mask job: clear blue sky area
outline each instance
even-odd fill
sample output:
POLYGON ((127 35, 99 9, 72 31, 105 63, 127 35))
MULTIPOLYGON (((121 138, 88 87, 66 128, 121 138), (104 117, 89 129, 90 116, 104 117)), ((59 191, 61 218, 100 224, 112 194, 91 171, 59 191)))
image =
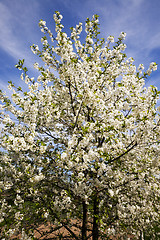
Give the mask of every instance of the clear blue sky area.
POLYGON ((157 86, 160 91, 160 0, 0 0, 0 89, 7 89, 8 81, 12 80, 14 82, 21 84, 20 75, 21 73, 13 66, 19 61, 17 60, 25 58, 25 64, 30 70, 30 77, 35 74, 32 65, 35 61, 38 61, 38 57, 34 56, 30 49, 30 47, 33 43, 41 45, 40 40, 43 35, 38 26, 39 19, 42 19, 46 21, 49 28, 54 30, 54 26, 53 15, 56 10, 60 11, 63 16, 62 24, 65 26, 65 31, 69 33, 69 28, 76 25, 79 22, 85 23, 87 17, 91 18, 93 14, 98 14, 100 17, 101 36, 106 38, 110 35, 114 35, 116 39, 122 30, 128 34, 125 41, 127 48, 126 52, 128 57, 134 57, 136 66, 143 63, 147 71, 150 62, 155 61, 158 65, 158 70, 152 74, 146 83, 147 86, 151 84, 157 86))

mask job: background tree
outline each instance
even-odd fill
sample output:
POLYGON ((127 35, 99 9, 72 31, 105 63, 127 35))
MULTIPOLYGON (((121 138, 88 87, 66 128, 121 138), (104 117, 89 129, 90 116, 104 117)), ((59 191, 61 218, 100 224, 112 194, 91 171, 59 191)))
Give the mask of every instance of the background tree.
POLYGON ((130 233, 138 240, 142 232, 149 231, 153 240, 158 233, 154 233, 155 225, 160 213, 159 188, 160 160, 159 162, 160 138, 159 114, 156 105, 159 95, 157 88, 153 86, 146 88, 144 79, 153 71, 157 69, 156 63, 151 63, 148 70, 144 72, 142 63, 137 70, 132 58, 127 59, 123 52, 127 46, 123 43, 126 34, 122 32, 114 45, 114 36, 108 36, 107 41, 98 39, 98 16, 94 15, 92 20, 87 19, 85 27, 86 36, 84 45, 78 38, 82 30, 82 23, 71 29, 71 35, 67 36, 61 23, 62 16, 57 11, 54 15, 56 38, 46 26, 46 22, 41 20, 39 24, 44 35, 41 40, 43 45, 41 51, 37 45, 32 45, 32 51, 40 57, 43 62, 44 67, 35 62, 34 66, 39 72, 38 79, 30 78, 27 74, 27 69, 23 66, 24 60, 20 60, 16 67, 23 71, 21 78, 29 88, 26 92, 9 81, 9 87, 13 92, 11 101, 1 90, 1 122, 3 126, 1 133, 1 147, 5 150, 1 153, 0 182, 1 193, 0 200, 1 204, 0 213, 1 235, 10 238, 17 228, 22 233, 23 239, 28 239, 42 223, 48 224, 48 232, 41 233, 47 238, 50 233, 63 227, 68 231, 69 239, 110 239, 110 236, 116 235, 122 239, 130 233), (50 35, 51 41, 47 40, 46 34, 50 35), (75 225, 77 230, 72 229, 75 225))

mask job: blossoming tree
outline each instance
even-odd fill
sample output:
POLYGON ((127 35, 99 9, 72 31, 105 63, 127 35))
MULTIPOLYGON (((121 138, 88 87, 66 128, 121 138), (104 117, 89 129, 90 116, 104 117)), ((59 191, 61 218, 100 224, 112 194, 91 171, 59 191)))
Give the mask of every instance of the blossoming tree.
POLYGON ((55 32, 54 36, 46 26, 46 22, 41 20, 39 25, 44 35, 41 40, 43 46, 41 51, 37 45, 32 45, 32 51, 40 57, 45 65, 41 66, 36 62, 34 66, 39 72, 38 79, 30 78, 27 73, 27 69, 23 65, 24 59, 15 66, 22 71, 21 78, 28 87, 26 92, 9 81, 9 89, 13 90, 11 100, 1 90, 1 124, 2 128, 0 138, 2 151, 0 157, 0 216, 1 236, 5 239, 10 239, 17 229, 21 232, 22 239, 29 239, 42 223, 48 226, 47 231, 42 234, 46 237, 51 233, 63 227, 68 231, 69 239, 108 239, 115 235, 122 239, 130 234, 137 239, 148 231, 152 233, 153 239, 157 239, 152 227, 158 222, 160 211, 159 187, 160 161, 159 157, 160 145, 160 123, 158 110, 156 105, 159 94, 156 87, 152 86, 146 88, 144 79, 154 71, 157 67, 156 63, 151 63, 146 73, 141 63, 137 69, 132 58, 128 59, 123 52, 127 46, 123 43, 126 34, 122 32, 114 44, 114 36, 108 36, 107 41, 98 39, 98 16, 94 15, 92 20, 87 19, 85 27, 86 36, 84 45, 78 38, 82 30, 82 23, 71 29, 71 35, 67 36, 61 23, 62 16, 57 11, 54 15, 55 26, 55 32), (46 40, 47 33, 51 40, 46 40))

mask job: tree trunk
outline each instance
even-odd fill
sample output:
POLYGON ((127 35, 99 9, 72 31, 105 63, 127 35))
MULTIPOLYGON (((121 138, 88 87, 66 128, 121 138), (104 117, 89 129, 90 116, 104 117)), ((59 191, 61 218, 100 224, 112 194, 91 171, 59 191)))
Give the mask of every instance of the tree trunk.
POLYGON ((93 220, 93 227, 92 232, 93 236, 93 240, 98 240, 99 236, 99 200, 97 195, 95 195, 94 200, 94 207, 93 209, 94 213, 93 220))
POLYGON ((86 240, 87 238, 87 205, 84 200, 82 204, 83 204, 83 216, 82 231, 82 240, 86 240))

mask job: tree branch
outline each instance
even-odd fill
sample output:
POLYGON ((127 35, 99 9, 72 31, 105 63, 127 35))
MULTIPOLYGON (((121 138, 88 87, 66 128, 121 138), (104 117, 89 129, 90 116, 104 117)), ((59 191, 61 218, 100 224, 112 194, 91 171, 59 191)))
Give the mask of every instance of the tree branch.
POLYGON ((122 153, 122 154, 115 158, 114 158, 107 162, 110 163, 111 163, 119 159, 125 155, 129 152, 135 147, 137 146, 137 142, 135 142, 135 144, 126 151, 122 153))
POLYGON ((76 116, 75 110, 73 104, 73 99, 71 89, 71 85, 69 81, 68 83, 69 93, 71 100, 71 104, 74 116, 76 116))

